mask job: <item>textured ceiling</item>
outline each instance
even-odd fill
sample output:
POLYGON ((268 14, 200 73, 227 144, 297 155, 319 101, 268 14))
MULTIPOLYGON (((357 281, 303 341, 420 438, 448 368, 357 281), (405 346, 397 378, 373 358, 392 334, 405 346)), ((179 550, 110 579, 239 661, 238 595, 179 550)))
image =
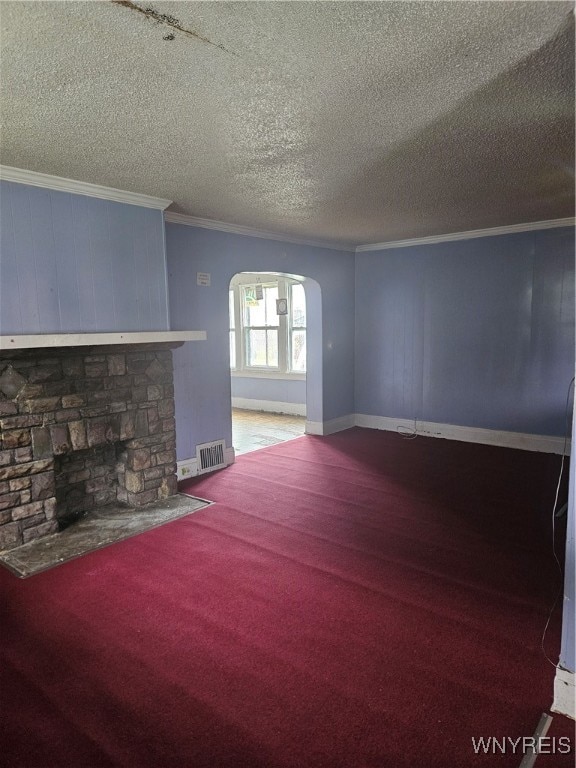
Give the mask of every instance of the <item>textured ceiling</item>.
POLYGON ((172 199, 174 211, 299 236, 343 243, 363 244, 571 216, 574 210, 574 18, 570 2, 153 2, 0 2, 2 164, 172 199))

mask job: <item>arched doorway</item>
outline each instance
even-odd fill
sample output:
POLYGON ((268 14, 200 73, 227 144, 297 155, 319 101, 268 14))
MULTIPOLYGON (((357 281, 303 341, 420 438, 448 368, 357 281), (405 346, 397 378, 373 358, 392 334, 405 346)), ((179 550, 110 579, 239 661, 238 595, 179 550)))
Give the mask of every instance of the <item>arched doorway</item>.
POLYGON ((252 451, 292 439, 305 433, 307 408, 308 348, 308 311, 304 278, 280 273, 262 272, 242 272, 233 276, 229 288, 231 407, 233 444, 236 455, 252 451))

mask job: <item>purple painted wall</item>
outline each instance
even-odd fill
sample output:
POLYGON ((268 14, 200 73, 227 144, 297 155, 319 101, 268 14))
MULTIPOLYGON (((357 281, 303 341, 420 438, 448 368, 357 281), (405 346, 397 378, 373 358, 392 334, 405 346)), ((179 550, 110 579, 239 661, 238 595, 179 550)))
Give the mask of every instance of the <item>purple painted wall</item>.
MULTIPOLYGON (((576 591, 575 575, 576 569, 575 543, 576 538, 576 451, 572 448, 569 465, 569 492, 567 516, 567 524, 565 569, 561 647, 559 663, 561 667, 573 673, 576 672, 576 641, 575 637, 576 621, 575 613, 576 591)), ((572 430, 572 435, 576 434, 576 411, 573 411, 572 430)))
POLYGON ((168 330, 168 313, 163 211, 9 182, 1 181, 0 187, 0 333, 6 335, 57 332, 168 330))
POLYGON ((232 376, 231 383, 231 397, 259 400, 263 400, 306 405, 306 380, 271 379, 243 376, 232 376))
POLYGON ((462 241, 359 253, 356 257, 355 399, 358 413, 535 434, 564 435, 565 407, 567 389, 574 372, 574 230, 565 228, 462 241))
POLYGON ((178 455, 179 460, 193 457, 198 443, 222 438, 231 446, 228 298, 229 281, 236 273, 269 271, 306 277, 305 284, 308 320, 307 418, 311 421, 324 421, 352 413, 354 404, 353 367, 354 349, 354 256, 350 253, 243 236, 168 223, 166 229, 172 330, 207 329, 207 343, 187 344, 174 353, 178 455), (196 286, 196 272, 211 273, 211 287, 196 286))
MULTIPOLYGON (((231 445, 230 384, 228 349, 228 286, 233 275, 241 271, 271 271, 305 277, 308 314, 308 375, 306 385, 308 420, 323 422, 354 412, 538 434, 564 434, 566 393, 574 371, 574 229, 568 228, 357 254, 303 246, 171 224, 166 227, 171 305, 168 324, 165 232, 162 211, 8 182, 0 182, 0 334, 90 331, 208 330, 208 342, 188 343, 174 353, 179 459, 193 457, 198 443, 223 437, 231 445), (196 272, 211 272, 211 288, 196 286, 196 272)), ((570 581, 565 608, 561 664, 574 670, 574 594, 570 581)), ((571 477, 570 518, 567 563, 574 562, 574 483, 571 477)))

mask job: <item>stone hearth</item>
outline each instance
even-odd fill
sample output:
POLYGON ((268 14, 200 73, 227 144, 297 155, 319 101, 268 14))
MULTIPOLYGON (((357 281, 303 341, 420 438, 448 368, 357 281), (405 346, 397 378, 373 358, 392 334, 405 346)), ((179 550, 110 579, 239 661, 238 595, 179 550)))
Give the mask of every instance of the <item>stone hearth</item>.
POLYGON ((137 507, 172 496, 177 492, 172 348, 180 345, 172 343, 10 350, 0 351, 0 550, 7 550, 56 532, 72 519, 99 507, 118 502, 137 507))

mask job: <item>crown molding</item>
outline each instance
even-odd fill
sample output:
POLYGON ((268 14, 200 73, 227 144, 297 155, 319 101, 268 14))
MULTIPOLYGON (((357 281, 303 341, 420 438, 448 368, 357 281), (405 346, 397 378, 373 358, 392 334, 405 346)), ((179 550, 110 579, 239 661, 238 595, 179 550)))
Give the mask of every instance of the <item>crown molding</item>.
POLYGON ((0 164, 0 180, 24 184, 93 197, 144 207, 163 210, 170 205, 172 201, 133 192, 126 191, 94 184, 7 166, 0 164))
POLYGON ((463 240, 525 232, 572 226, 576 224, 576 218, 561 219, 542 221, 483 229, 433 236, 395 241, 361 245, 356 246, 355 253, 432 244, 444 242, 463 240))
MULTIPOLYGON (((391 249, 494 236, 572 226, 576 225, 576 218, 568 218, 534 222, 432 236, 354 246, 298 237, 215 220, 195 217, 166 210, 164 216, 166 222, 209 229, 228 233, 353 253, 391 249)), ((149 208, 165 210, 173 201, 147 195, 65 178, 0 164, 0 180, 24 184, 124 203, 149 208)))
POLYGON ((216 220, 200 218, 174 212, 166 211, 164 217, 166 222, 180 224, 187 226, 204 228, 234 234, 310 246, 354 253, 354 246, 315 240, 310 240, 279 233, 255 229, 246 226, 233 224, 216 220))
POLYGON ((310 240, 229 223, 216 220, 195 217, 170 211, 166 211, 164 215, 166 222, 182 224, 188 226, 205 228, 229 233, 293 243, 354 253, 405 247, 479 238, 573 226, 576 224, 576 218, 568 218, 534 222, 484 229, 426 237, 354 246, 350 245, 335 244, 322 241, 310 240))

